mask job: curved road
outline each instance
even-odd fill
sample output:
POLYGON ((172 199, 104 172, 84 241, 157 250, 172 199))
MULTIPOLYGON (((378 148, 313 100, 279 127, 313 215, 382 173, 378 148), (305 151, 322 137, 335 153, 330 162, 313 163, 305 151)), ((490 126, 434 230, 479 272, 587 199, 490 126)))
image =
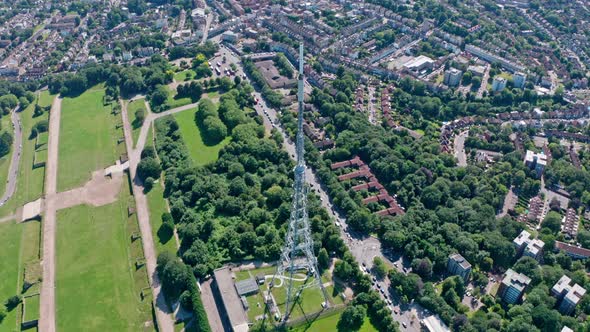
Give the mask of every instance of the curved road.
POLYGON ((13 148, 13 152, 9 169, 9 173, 7 178, 6 187, 4 193, 0 199, 0 206, 2 206, 13 196, 15 191, 21 154, 22 154, 22 128, 19 116, 18 117, 19 107, 17 106, 11 113, 11 119, 14 131, 13 148))

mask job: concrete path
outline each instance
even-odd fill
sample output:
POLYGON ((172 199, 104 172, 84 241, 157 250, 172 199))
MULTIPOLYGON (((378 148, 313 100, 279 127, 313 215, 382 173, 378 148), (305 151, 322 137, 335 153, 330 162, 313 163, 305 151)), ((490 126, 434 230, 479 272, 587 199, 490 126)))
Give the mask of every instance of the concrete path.
POLYGON ((174 322, 171 316, 172 313, 165 300, 157 274, 156 270, 157 260, 157 254, 154 243, 149 217, 149 211, 147 203, 147 199, 143 191, 143 185, 140 179, 136 175, 137 166, 139 162, 141 152, 145 144, 148 131, 153 120, 153 115, 146 100, 146 107, 148 114, 141 129, 140 138, 135 149, 133 149, 132 129, 127 114, 127 109, 126 104, 122 102, 122 116, 124 128, 124 133, 129 159, 129 170, 132 181, 132 189, 136 204, 136 208, 148 274, 149 279, 152 290, 155 303, 155 313, 159 331, 164 332, 174 332, 174 322))
POLYGON ((56 332, 55 305, 55 261, 56 205, 57 178, 59 135, 62 98, 59 96, 54 99, 50 113, 49 126, 48 153, 48 159, 46 164, 45 191, 46 200, 45 203, 45 215, 43 221, 43 257, 42 261, 43 273, 43 281, 41 289, 39 330, 45 332, 56 332))
POLYGON ((466 167, 467 165, 467 158, 466 153, 464 147, 466 138, 467 138, 469 132, 470 131, 466 130, 455 136, 454 142, 454 154, 458 161, 458 166, 461 167, 466 167))
POLYGON ((20 120, 18 113, 20 108, 18 106, 11 111, 11 120, 13 128, 13 151, 7 179, 6 188, 4 193, 0 199, 0 206, 3 206, 14 194, 16 187, 17 180, 19 167, 22 151, 22 128, 20 120))
POLYGON ((14 220, 16 220, 16 216, 17 215, 13 214, 11 215, 10 215, 3 217, 0 218, 0 223, 3 223, 8 222, 14 220))

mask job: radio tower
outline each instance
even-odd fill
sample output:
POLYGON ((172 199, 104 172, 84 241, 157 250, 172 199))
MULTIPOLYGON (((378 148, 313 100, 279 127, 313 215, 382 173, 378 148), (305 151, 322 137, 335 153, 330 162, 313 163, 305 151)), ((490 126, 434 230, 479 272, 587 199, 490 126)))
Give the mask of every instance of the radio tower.
POLYGON ((275 276, 271 284, 271 290, 276 279, 282 279, 282 283, 287 289, 285 312, 282 318, 282 324, 286 323, 293 308, 304 289, 317 287, 321 289, 324 299, 321 307, 325 307, 329 305, 327 293, 321 281, 313 248, 313 242, 308 219, 307 206, 307 191, 305 177, 304 143, 303 122, 304 85, 303 58, 303 44, 300 44, 299 55, 298 100, 298 129, 296 139, 297 164, 294 170, 295 175, 293 201, 289 224, 284 246, 275 276), (296 273, 307 275, 305 281, 299 285, 295 285, 294 277, 296 273))

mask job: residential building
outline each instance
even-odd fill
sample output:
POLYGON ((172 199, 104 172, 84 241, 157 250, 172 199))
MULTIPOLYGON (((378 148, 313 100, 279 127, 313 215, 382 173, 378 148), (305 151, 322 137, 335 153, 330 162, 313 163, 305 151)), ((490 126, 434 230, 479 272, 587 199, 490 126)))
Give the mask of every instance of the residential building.
POLYGON ((435 62, 434 60, 426 56, 422 55, 419 56, 414 58, 403 65, 404 67, 405 68, 409 70, 418 72, 424 69, 432 69, 433 66, 435 62))
POLYGON ((227 31, 222 34, 222 40, 231 43, 236 43, 238 39, 238 38, 237 34, 232 31, 227 31))
POLYGON ((454 86, 458 86, 461 80, 462 76, 462 72, 459 70, 455 68, 449 68, 451 69, 445 71, 444 74, 444 78, 443 83, 447 85, 452 87, 454 86))
POLYGON ((533 239, 528 231, 524 230, 513 240, 513 244, 516 250, 517 256, 528 256, 540 261, 543 256, 543 252, 544 242, 539 239, 533 239))
POLYGON ((579 247, 572 245, 559 241, 555 241, 555 250, 558 251, 562 250, 569 256, 573 258, 571 259, 585 259, 590 258, 590 250, 585 248, 579 247))
POLYGON ((495 92, 501 92, 506 87, 507 81, 504 77, 499 76, 495 76, 492 83, 492 91, 495 92))
POLYGON ((527 149, 524 162, 526 166, 531 169, 535 170, 537 177, 539 177, 543 174, 544 170, 547 165, 547 156, 543 153, 536 153, 527 149))
POLYGON ((526 276, 515 271, 511 269, 508 269, 498 289, 497 296, 501 297, 503 301, 509 304, 515 304, 520 302, 525 291, 532 280, 526 276))
POLYGON ((567 238, 574 239, 577 237, 579 224, 579 218, 575 209, 569 208, 566 213, 562 220, 561 230, 567 238))
POLYGON ((133 57, 132 53, 126 51, 122 53, 122 57, 124 61, 130 61, 133 57))
POLYGON ((523 89, 525 85, 527 75, 522 72, 517 72, 512 75, 514 87, 517 88, 523 89))
POLYGON ((565 315, 569 315, 573 313, 577 305, 586 292, 584 288, 578 284, 570 285, 571 279, 564 274, 552 288, 551 292, 553 296, 557 298, 558 302, 558 309, 561 313, 565 315))
POLYGON ((472 267, 470 263, 460 254, 457 253, 452 255, 448 259, 447 270, 450 274, 455 275, 460 275, 466 283, 469 279, 472 267))

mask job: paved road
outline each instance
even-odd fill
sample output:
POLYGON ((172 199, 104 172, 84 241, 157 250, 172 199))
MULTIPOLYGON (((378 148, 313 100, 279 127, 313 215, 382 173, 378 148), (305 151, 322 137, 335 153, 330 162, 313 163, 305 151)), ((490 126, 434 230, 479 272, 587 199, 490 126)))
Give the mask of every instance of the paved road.
POLYGON ((146 107, 149 115, 142 127, 140 137, 135 150, 132 149, 133 145, 132 130, 127 114, 126 104, 122 102, 122 116, 124 128, 124 133, 129 159, 129 170, 132 181, 132 189, 136 204, 136 208, 148 274, 155 304, 155 312, 159 331, 166 332, 174 332, 174 323, 171 315, 171 311, 166 303, 156 271, 157 259, 157 254, 155 249, 149 217, 149 211, 146 197, 143 191, 143 185, 140 179, 136 175, 137 166, 139 162, 141 152, 144 146, 153 116, 146 100, 146 107), (140 138, 143 134, 143 139, 140 138))
POLYGON ((48 158, 46 165, 45 190, 45 213, 43 221, 43 258, 42 262, 43 272, 43 281, 41 290, 39 330, 45 332, 56 332, 55 307, 55 263, 56 251, 55 246, 56 224, 56 200, 55 202, 57 188, 59 135, 62 98, 58 96, 54 99, 50 114, 49 123, 48 158))
POLYGON ((13 152, 8 175, 5 192, 0 199, 0 206, 2 206, 13 196, 16 189, 16 185, 17 181, 20 160, 22 153, 22 128, 20 120, 18 113, 19 111, 19 107, 16 107, 11 113, 11 119, 14 131, 13 138, 14 136, 13 145, 13 152))
POLYGON ((458 160, 458 166, 463 167, 467 166, 467 159, 464 147, 465 140, 467 137, 469 132, 470 131, 466 130, 455 136, 454 142, 454 154, 455 156, 458 160))

